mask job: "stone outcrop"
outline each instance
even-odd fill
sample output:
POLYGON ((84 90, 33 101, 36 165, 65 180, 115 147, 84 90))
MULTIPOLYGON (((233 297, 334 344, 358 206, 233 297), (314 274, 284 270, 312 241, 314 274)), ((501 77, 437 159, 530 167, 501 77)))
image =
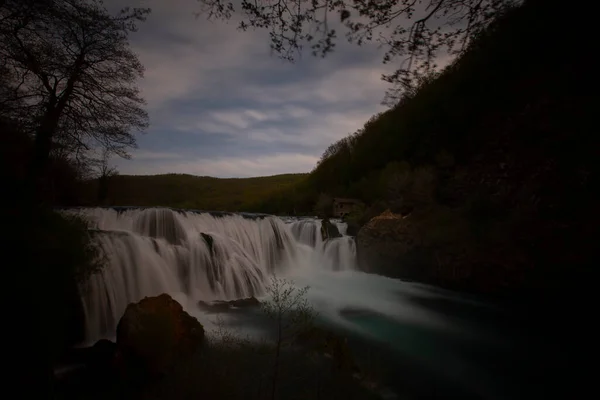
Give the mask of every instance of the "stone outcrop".
POLYGON ((363 271, 394 277, 402 277, 408 265, 405 265, 406 257, 417 245, 414 234, 411 230, 410 219, 404 218, 399 214, 395 214, 387 210, 379 216, 373 218, 365 225, 360 229, 357 235, 357 252, 359 265, 363 271))
POLYGON ((254 297, 247 298, 239 299, 227 301, 215 301, 211 302, 199 301, 198 304, 199 307, 208 312, 213 313, 225 312, 231 310, 234 308, 238 309, 239 308, 254 308, 260 306, 260 301, 254 297))
POLYGON ((213 250, 214 238, 209 234, 201 232, 200 234, 206 243, 208 247, 212 254, 213 250))
POLYGON ((127 308, 117 327, 117 344, 116 363, 120 373, 124 378, 131 379, 157 378, 168 374, 174 367, 187 361, 201 348, 204 336, 204 330, 202 326, 196 319, 185 312, 179 303, 166 294, 153 297, 146 297, 139 302, 130 304, 127 308))
POLYGON ((422 282, 459 290, 491 294, 500 293, 523 286, 525 266, 518 265, 518 255, 499 245, 496 249, 479 246, 475 236, 469 231, 470 227, 467 220, 454 210, 438 207, 412 212, 406 215, 393 213, 389 210, 374 218, 361 228, 357 236, 357 252, 359 268, 366 272, 397 278, 422 282))
POLYGON ((329 239, 341 237, 342 236, 339 231, 336 225, 329 220, 329 219, 326 218, 322 220, 321 225, 321 233, 323 240, 324 241, 329 239))

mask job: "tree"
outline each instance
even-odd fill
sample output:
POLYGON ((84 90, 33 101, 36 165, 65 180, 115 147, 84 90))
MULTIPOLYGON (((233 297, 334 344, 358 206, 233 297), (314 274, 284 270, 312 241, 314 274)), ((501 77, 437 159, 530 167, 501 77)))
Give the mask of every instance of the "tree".
POLYGON ((331 216, 333 212, 333 198, 327 194, 321 193, 315 205, 314 210, 317 215, 322 218, 327 218, 331 216))
POLYGON ((144 131, 148 124, 148 114, 143 110, 144 100, 140 97, 136 82, 143 74, 143 67, 129 46, 128 34, 136 30, 137 23, 144 21, 150 9, 126 8, 116 15, 110 15, 100 0, 5 0, 0 5, 0 68, 2 83, 0 93, 0 116, 17 121, 26 132, 36 137, 30 171, 31 177, 35 180, 42 174, 52 150, 61 150, 77 158, 94 149, 103 148, 122 157, 128 157, 127 150, 136 145, 132 130, 144 131))
POLYGON ((118 174, 117 169, 109 164, 111 153, 107 149, 103 149, 102 153, 100 158, 91 160, 89 165, 97 177, 98 183, 97 200, 99 205, 102 205, 106 200, 108 196, 110 179, 118 174))
POLYGON ((436 69, 435 59, 443 49, 454 55, 462 53, 473 38, 487 26, 497 15, 523 0, 243 0, 236 2, 225 0, 198 0, 201 4, 200 13, 212 18, 228 20, 240 9, 245 18, 239 23, 239 28, 244 31, 250 28, 260 28, 269 30, 272 51, 287 60, 293 61, 300 53, 303 47, 308 44, 313 54, 323 56, 334 50, 337 37, 336 25, 346 30, 346 38, 352 43, 361 44, 374 40, 386 49, 383 61, 387 63, 401 57, 398 70, 389 75, 384 75, 383 79, 395 85, 388 91, 387 102, 395 104, 405 89, 410 90, 418 79, 436 69))
POLYGON ((283 346, 310 327, 315 317, 315 312, 309 304, 305 296, 310 287, 307 286, 300 289, 293 286, 292 282, 285 279, 272 276, 270 285, 267 287, 268 301, 262 303, 262 309, 269 317, 275 321, 277 331, 275 341, 275 348, 271 392, 271 399, 275 400, 279 372, 281 351, 283 346))

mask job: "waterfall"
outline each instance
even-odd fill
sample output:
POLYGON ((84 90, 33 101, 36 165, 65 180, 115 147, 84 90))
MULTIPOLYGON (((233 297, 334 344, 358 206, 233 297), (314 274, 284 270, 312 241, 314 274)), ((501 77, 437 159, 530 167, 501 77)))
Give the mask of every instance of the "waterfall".
POLYGON ((95 239, 107 257, 106 266, 81 286, 82 300, 86 318, 86 333, 89 341, 112 336, 127 305, 144 297, 167 293, 179 299, 184 298, 187 304, 194 304, 198 301, 227 300, 262 295, 271 275, 304 268, 337 271, 355 269, 355 241, 348 236, 323 241, 320 230, 320 221, 315 219, 286 220, 270 216, 252 219, 239 215, 213 216, 207 213, 176 211, 164 208, 130 209, 83 208, 64 212, 75 213, 89 220, 95 239))
POLYGON ((323 241, 321 236, 320 229, 321 225, 319 220, 309 219, 305 219, 297 221, 291 223, 291 230, 293 234, 297 241, 306 245, 313 247, 317 247, 321 246, 323 241))

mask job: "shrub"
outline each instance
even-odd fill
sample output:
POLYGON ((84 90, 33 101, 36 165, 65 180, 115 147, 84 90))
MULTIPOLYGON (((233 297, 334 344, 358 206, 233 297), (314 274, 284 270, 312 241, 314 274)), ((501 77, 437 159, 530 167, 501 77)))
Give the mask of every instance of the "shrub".
POLYGON ((95 245, 92 235, 88 231, 86 221, 77 216, 44 209, 30 211, 29 218, 23 220, 15 233, 16 245, 22 248, 21 268, 19 270, 17 279, 20 285, 29 287, 32 294, 32 304, 27 305, 36 309, 38 329, 45 334, 49 352, 52 358, 58 357, 65 348, 83 339, 83 313, 79 290, 90 275, 98 272, 105 262, 105 258, 99 247, 95 245))

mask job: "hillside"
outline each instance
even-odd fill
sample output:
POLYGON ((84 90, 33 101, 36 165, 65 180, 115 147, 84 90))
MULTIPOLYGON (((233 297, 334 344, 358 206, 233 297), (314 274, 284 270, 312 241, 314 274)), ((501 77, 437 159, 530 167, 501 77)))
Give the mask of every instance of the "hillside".
POLYGON ((597 172, 594 161, 598 156, 598 148, 588 128, 595 125, 587 88, 593 79, 591 56, 584 41, 586 25, 573 15, 577 11, 562 8, 551 2, 528 0, 524 5, 501 16, 472 45, 465 54, 442 72, 425 79, 413 93, 409 93, 392 109, 374 117, 359 131, 331 145, 307 180, 298 187, 270 202, 266 208, 279 204, 315 204, 319 194, 359 198, 368 206, 351 217, 351 222, 361 225, 388 208, 401 215, 411 215, 406 221, 399 219, 403 236, 390 246, 391 260, 370 261, 380 273, 460 288, 488 291, 555 287, 577 277, 589 264, 594 252, 591 238, 598 229, 591 181, 597 172), (568 58, 557 54, 568 49, 568 58))
MULTIPOLYGON (((287 174, 264 177, 224 179, 183 174, 165 174, 144 176, 118 175, 110 178, 107 199, 101 203, 106 205, 165 206, 179 208, 232 211, 255 211, 257 202, 278 192, 289 188, 305 179, 306 174, 287 174)), ((98 185, 97 180, 85 183, 85 199, 84 204, 97 204, 96 194, 98 185)))
MULTIPOLYGON (((109 203, 123 205, 161 205, 186 208, 251 211, 278 214, 311 214, 320 198, 337 196, 361 199, 367 206, 350 216, 349 221, 355 230, 386 210, 409 219, 398 218, 397 226, 390 226, 389 234, 402 234, 389 240, 389 247, 370 254, 365 247, 365 233, 358 235, 359 258, 375 272, 466 290, 492 292, 535 289, 551 290, 586 272, 596 251, 592 239, 597 235, 598 221, 591 182, 597 174, 598 145, 589 128, 595 126, 588 87, 594 79, 593 61, 585 40, 589 26, 580 23, 575 10, 565 10, 552 2, 530 0, 500 17, 471 44, 467 52, 438 74, 427 77, 391 109, 370 119, 361 130, 329 146, 311 174, 245 179, 221 179, 175 175, 144 177, 117 176, 111 184, 109 203), (557 54, 568 49, 568 58, 557 54)), ((380 243, 383 233, 371 226, 375 242, 380 243)))

